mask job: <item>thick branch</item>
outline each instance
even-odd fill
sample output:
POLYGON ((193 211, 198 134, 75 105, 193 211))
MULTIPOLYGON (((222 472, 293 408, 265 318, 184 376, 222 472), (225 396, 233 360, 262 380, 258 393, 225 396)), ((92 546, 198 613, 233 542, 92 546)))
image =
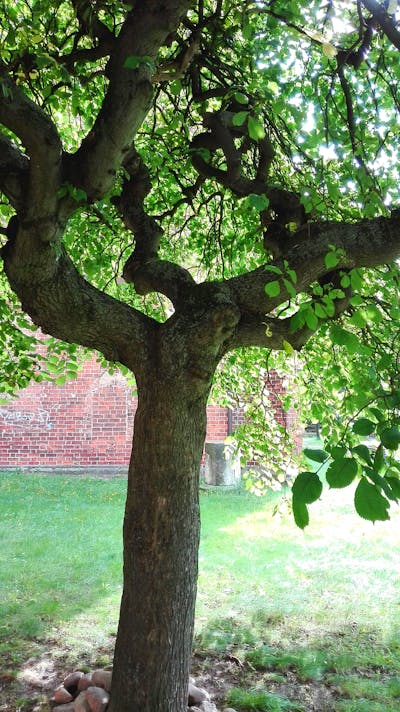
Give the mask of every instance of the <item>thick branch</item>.
POLYGON ((144 202, 147 195, 151 189, 151 182, 147 167, 136 150, 132 149, 128 159, 124 161, 124 167, 129 177, 124 178, 121 196, 113 201, 121 213, 126 226, 133 234, 135 238, 135 249, 124 266, 123 276, 126 281, 134 284, 136 292, 143 295, 157 291, 165 295, 176 305, 179 301, 182 289, 195 284, 193 279, 187 270, 173 263, 159 260, 158 251, 162 230, 158 222, 145 211, 144 202))
MULTIPOLYGON (((308 223, 293 236, 293 240, 287 243, 280 259, 273 263, 284 272, 284 259, 297 274, 296 288, 298 292, 304 291, 314 281, 318 280, 330 271, 325 264, 325 257, 331 250, 332 245, 344 252, 335 269, 347 269, 355 267, 372 267, 387 263, 400 256, 400 211, 395 211, 390 218, 379 217, 353 224, 329 222, 325 223, 308 223)), ((267 271, 262 267, 227 281, 242 312, 252 314, 267 314, 289 297, 282 282, 280 294, 275 297, 269 297, 265 291, 265 285, 269 282, 277 279, 277 275, 267 271)))
MULTIPOLYGON (((301 327, 293 330, 293 315, 283 319, 252 314, 243 314, 232 337, 225 343, 226 351, 239 347, 248 346, 265 347, 276 350, 288 350, 288 343, 296 351, 300 350, 314 333, 316 329, 310 328, 306 323, 301 327)), ((324 322, 337 319, 348 307, 352 289, 348 287, 343 298, 334 300, 334 310, 331 316, 319 321, 317 328, 324 322)), ((333 272, 332 277, 332 286, 340 287, 340 272, 333 272)), ((311 303, 319 302, 319 297, 315 297, 311 303)))
POLYGON ((362 0, 362 3, 366 9, 370 12, 385 34, 394 46, 398 49, 400 49, 400 33, 396 28, 393 20, 382 5, 375 0, 362 0))
POLYGON ((7 138, 0 134, 0 192, 3 192, 17 212, 22 211, 25 201, 27 189, 29 172, 29 159, 7 138))
POLYGON ((129 306, 96 289, 81 277, 67 254, 55 243, 39 243, 32 249, 33 242, 30 234, 20 229, 17 237, 8 241, 2 252, 5 270, 11 286, 20 298, 23 308, 43 331, 68 342, 74 342, 100 351, 108 360, 121 362, 133 370, 139 369, 141 361, 146 358, 146 349, 151 341, 149 337, 155 324, 152 320, 129 306))
POLYGON ((109 79, 109 86, 100 111, 91 131, 86 137, 77 153, 70 157, 67 164, 70 182, 82 186, 90 199, 99 199, 111 187, 116 173, 135 135, 150 107, 152 94, 152 74, 157 53, 168 35, 175 30, 183 13, 187 11, 191 4, 191 0, 169 0, 161 4, 152 0, 145 3, 136 3, 123 25, 108 64, 106 72, 109 79), (129 67, 129 57, 136 58, 138 66, 133 69, 129 67))
POLYGON ((292 333, 290 329, 291 318, 280 319, 247 314, 240 321, 233 336, 225 343, 226 352, 239 347, 264 347, 275 350, 285 350, 285 342, 291 346, 294 350, 299 351, 312 335, 314 331, 306 326, 292 333))
POLYGON ((29 156, 29 187, 26 202, 27 210, 24 215, 25 220, 35 221, 53 219, 57 209, 57 190, 60 183, 62 146, 57 130, 50 119, 35 103, 31 101, 7 74, 4 67, 0 67, 0 80, 2 87, 0 94, 0 122, 15 134, 22 142, 29 156))

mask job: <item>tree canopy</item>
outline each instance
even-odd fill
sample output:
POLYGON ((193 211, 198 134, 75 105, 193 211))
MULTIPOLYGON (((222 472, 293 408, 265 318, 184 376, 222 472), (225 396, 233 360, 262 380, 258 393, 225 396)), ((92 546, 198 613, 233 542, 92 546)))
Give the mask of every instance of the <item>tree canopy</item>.
MULTIPOLYGON (((241 360, 287 368, 294 351, 304 347, 302 406, 321 423, 339 461, 356 474, 362 470, 370 486, 392 500, 398 495, 396 460, 390 463, 390 489, 382 479, 381 449, 375 466, 359 438, 374 433, 385 449, 398 445, 399 274, 393 259, 399 254, 398 180, 399 38, 396 3, 358 2, 184 2, 167 4, 165 13, 158 3, 32 2, 3 3, 0 80, 0 181, 3 194, 1 212, 7 243, 3 251, 10 282, 33 321, 54 336, 98 349, 110 360, 135 367, 124 353, 123 337, 115 332, 114 346, 102 342, 101 331, 111 333, 130 310, 137 340, 148 317, 165 323, 195 282, 225 280, 241 314, 238 326, 224 344, 224 353, 247 346, 264 347, 245 356, 235 351, 229 360, 223 386, 231 393, 247 387, 238 368, 241 360), (14 270, 11 257, 17 226, 51 247, 51 266, 56 260, 65 286, 62 320, 51 311, 47 294, 44 316, 35 278, 44 268, 41 250, 26 256, 14 270), (100 334, 83 303, 87 300, 102 313, 100 334), (73 301, 72 321, 65 323, 73 301)), ((47 372, 38 370, 35 339, 8 286, 2 282, 2 367, 7 391, 47 372)), ((46 366, 59 377, 64 363, 56 357, 46 366)), ((351 474, 331 478, 330 486, 344 486, 351 474)))
MULTIPOLYGON (((373 521, 387 519, 389 505, 400 498, 399 430, 399 259, 400 253, 399 156, 400 14, 396 2, 371 0, 282 1, 278 0, 133 0, 129 2, 76 0, 16 0, 2 3, 0 79, 0 173, 3 276, 0 306, 3 322, 0 363, 9 390, 47 373, 75 372, 74 360, 61 356, 77 344, 96 351, 135 375, 139 396, 124 527, 124 585, 114 671, 111 712, 180 712, 184 710, 195 601, 198 535, 198 474, 205 431, 205 406, 218 366, 226 394, 254 385, 261 368, 292 369, 298 351, 302 352, 297 400, 307 417, 322 421, 326 449, 306 454, 321 466, 331 457, 326 480, 331 487, 343 488, 360 476, 354 502, 360 515, 373 521), (55 347, 44 367, 35 352, 36 327, 63 344, 55 347), (376 440, 374 453, 363 440, 372 434, 376 440)), ((301 471, 293 486, 293 511, 300 528, 308 523, 308 505, 320 496, 322 485, 317 472, 301 471)))

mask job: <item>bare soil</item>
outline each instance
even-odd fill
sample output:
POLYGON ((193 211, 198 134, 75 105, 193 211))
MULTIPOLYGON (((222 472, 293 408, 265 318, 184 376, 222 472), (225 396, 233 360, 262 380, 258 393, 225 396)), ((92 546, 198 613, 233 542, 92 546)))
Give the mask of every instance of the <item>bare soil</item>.
MULTIPOLYGON (((196 681, 196 685, 206 688, 220 711, 226 706, 226 695, 232 687, 238 686, 247 688, 261 685, 270 692, 286 697, 302 706, 308 712, 335 712, 335 689, 316 681, 304 683, 299 681, 294 673, 288 672, 277 677, 274 673, 262 673, 254 671, 250 666, 233 655, 225 655, 203 654, 199 653, 193 657, 191 673, 196 681)), ((51 698, 54 690, 74 668, 71 664, 70 654, 65 656, 56 644, 47 645, 46 649, 38 642, 32 656, 17 666, 10 660, 8 670, 0 671, 0 712, 50 712, 52 707, 51 698)), ((98 667, 109 667, 107 660, 111 661, 111 650, 102 650, 96 661, 80 659, 76 667, 85 671, 98 667), (103 665, 99 665, 99 657, 103 661, 103 665)))

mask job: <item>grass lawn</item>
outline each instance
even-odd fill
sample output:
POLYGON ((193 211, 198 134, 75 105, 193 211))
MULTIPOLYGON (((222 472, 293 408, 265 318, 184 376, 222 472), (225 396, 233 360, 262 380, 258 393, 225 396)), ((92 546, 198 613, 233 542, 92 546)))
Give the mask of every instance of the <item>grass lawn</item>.
MULTIPOLYGON (((229 704, 240 712, 279 710, 358 712, 389 712, 400 709, 400 514, 394 511, 390 522, 371 524, 353 514, 350 491, 324 492, 322 500, 311 506, 311 524, 304 534, 296 528, 286 507, 275 494, 261 499, 244 493, 201 492, 202 534, 194 665, 196 678, 213 692, 219 708, 229 704)), ((101 480, 97 479, 5 474, 0 476, 0 711, 31 710, 40 703, 40 691, 59 679, 60 673, 78 667, 110 664, 121 590, 121 526, 126 483, 124 479, 101 480)))

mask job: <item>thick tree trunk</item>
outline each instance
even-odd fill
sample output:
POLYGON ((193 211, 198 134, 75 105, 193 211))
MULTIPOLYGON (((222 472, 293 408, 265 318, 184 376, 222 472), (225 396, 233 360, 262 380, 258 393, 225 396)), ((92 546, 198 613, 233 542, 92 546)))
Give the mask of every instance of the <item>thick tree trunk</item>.
POLYGON ((143 389, 139 388, 138 408, 135 420, 134 443, 129 473, 128 490, 124 526, 124 584, 114 662, 113 683, 110 712, 186 712, 188 675, 193 633, 199 535, 198 476, 206 425, 206 394, 191 393, 187 383, 167 382, 154 373, 143 389))

